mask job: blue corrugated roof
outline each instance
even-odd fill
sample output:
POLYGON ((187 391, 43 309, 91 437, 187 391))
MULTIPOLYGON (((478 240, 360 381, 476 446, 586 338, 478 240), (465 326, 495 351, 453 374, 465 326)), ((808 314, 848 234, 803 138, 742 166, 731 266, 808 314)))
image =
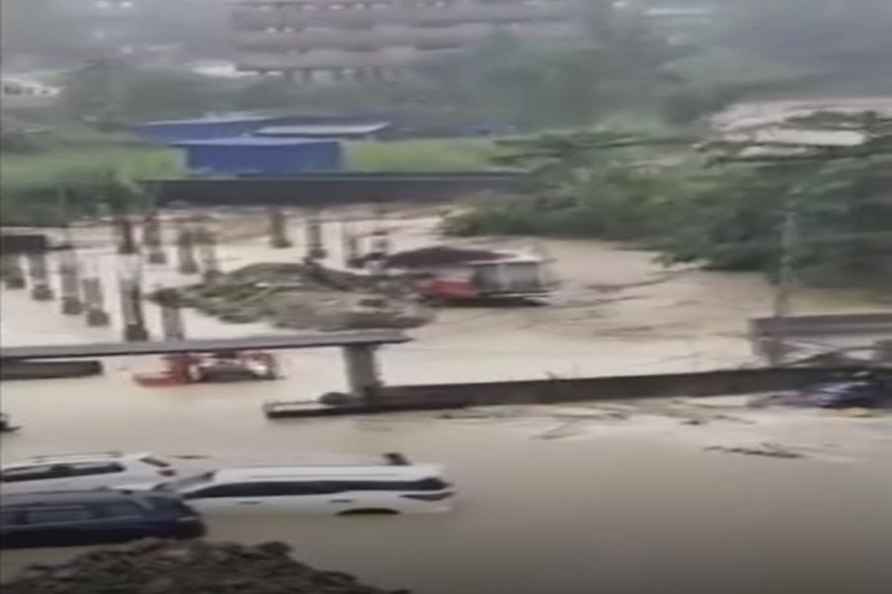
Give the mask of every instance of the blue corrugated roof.
POLYGON ((181 141, 173 143, 173 146, 181 147, 204 146, 236 146, 251 147, 274 146, 295 146, 311 144, 337 144, 337 140, 321 139, 293 138, 261 137, 255 136, 236 136, 238 137, 200 139, 181 141))

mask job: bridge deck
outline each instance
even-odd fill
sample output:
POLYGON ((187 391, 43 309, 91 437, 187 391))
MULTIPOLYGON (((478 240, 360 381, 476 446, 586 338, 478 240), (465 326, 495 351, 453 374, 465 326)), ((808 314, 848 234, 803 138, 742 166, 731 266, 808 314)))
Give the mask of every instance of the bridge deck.
POLYGON ((192 352, 209 352, 233 350, 264 350, 295 349, 392 344, 408 342, 412 339, 401 332, 384 330, 380 331, 285 335, 254 336, 235 338, 206 339, 175 341, 154 341, 134 343, 95 343, 6 347, 0 348, 0 361, 36 359, 70 359, 74 358, 183 353, 192 352))

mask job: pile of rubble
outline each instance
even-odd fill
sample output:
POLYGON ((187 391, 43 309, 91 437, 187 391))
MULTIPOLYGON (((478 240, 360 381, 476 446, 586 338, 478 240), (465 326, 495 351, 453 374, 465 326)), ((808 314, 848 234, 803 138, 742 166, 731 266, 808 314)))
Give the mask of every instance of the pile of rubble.
POLYGON ((3 585, 4 594, 100 594, 104 593, 159 594, 383 594, 385 591, 358 583, 354 577, 344 573, 315 570, 292 559, 288 545, 274 542, 251 546, 232 544, 213 544, 201 541, 187 543, 156 540, 147 540, 128 547, 94 551, 82 555, 69 562, 55 566, 32 565, 16 579, 3 585))
POLYGON ((408 288, 369 277, 334 273, 302 264, 254 264, 221 276, 212 281, 179 289, 165 289, 165 293, 175 292, 179 305, 196 309, 230 323, 244 323, 268 321, 279 327, 298 329, 331 331, 376 328, 411 328, 423 325, 433 320, 433 311, 418 304, 408 288))

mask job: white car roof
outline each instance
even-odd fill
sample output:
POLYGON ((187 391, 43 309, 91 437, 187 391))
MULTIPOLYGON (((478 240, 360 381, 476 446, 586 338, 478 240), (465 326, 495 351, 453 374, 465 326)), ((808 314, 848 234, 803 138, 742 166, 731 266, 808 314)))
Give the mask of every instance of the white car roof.
POLYGON ((442 476, 442 467, 435 465, 319 465, 317 466, 264 466, 225 468, 215 471, 214 480, 219 482, 285 480, 334 480, 338 479, 361 480, 380 480, 409 481, 442 476))
POLYGON ((95 453, 80 453, 43 455, 35 456, 8 464, 2 466, 2 470, 40 465, 72 463, 116 461, 130 461, 139 459, 153 455, 146 452, 134 453, 112 452, 99 452, 95 453))

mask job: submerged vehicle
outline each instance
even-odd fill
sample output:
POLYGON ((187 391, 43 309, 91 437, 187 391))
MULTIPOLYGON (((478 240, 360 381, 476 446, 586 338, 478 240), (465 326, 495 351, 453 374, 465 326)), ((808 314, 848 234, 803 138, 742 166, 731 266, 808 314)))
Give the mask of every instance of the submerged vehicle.
POLYGON ((143 386, 152 387, 172 386, 195 383, 204 383, 259 380, 271 380, 279 377, 277 363, 274 356, 266 352, 224 351, 216 353, 202 354, 187 353, 162 356, 165 367, 160 373, 142 373, 134 374, 134 381, 143 386))
POLYGON ((381 462, 374 464, 338 464, 238 467, 220 469, 181 479, 126 487, 128 491, 146 490, 173 493, 180 496, 196 509, 204 513, 301 513, 341 515, 372 514, 427 513, 450 511, 454 487, 444 479, 442 469, 437 465, 413 464, 400 454, 387 454, 381 462))
POLYGON ((11 420, 8 414, 4 413, 0 413, 0 432, 12 432, 17 431, 20 427, 13 425, 11 420))
POLYGON ((863 381, 840 382, 820 384, 805 391, 803 395, 816 406, 823 408, 839 408, 854 407, 871 408, 887 404, 892 405, 892 395, 881 382, 867 380, 863 381))
POLYGON ((165 538, 193 538, 203 536, 206 530, 203 522, 196 512, 175 495, 167 493, 126 493, 110 490, 32 493, 4 496, 0 529, 0 548, 11 548, 76 546, 115 542, 124 542, 148 537, 165 538))
POLYGON ((0 469, 0 491, 3 495, 26 492, 62 491, 113 487, 138 481, 167 480, 177 475, 177 471, 166 461, 150 453, 99 452, 95 453, 78 453, 37 456, 3 465, 0 469))

